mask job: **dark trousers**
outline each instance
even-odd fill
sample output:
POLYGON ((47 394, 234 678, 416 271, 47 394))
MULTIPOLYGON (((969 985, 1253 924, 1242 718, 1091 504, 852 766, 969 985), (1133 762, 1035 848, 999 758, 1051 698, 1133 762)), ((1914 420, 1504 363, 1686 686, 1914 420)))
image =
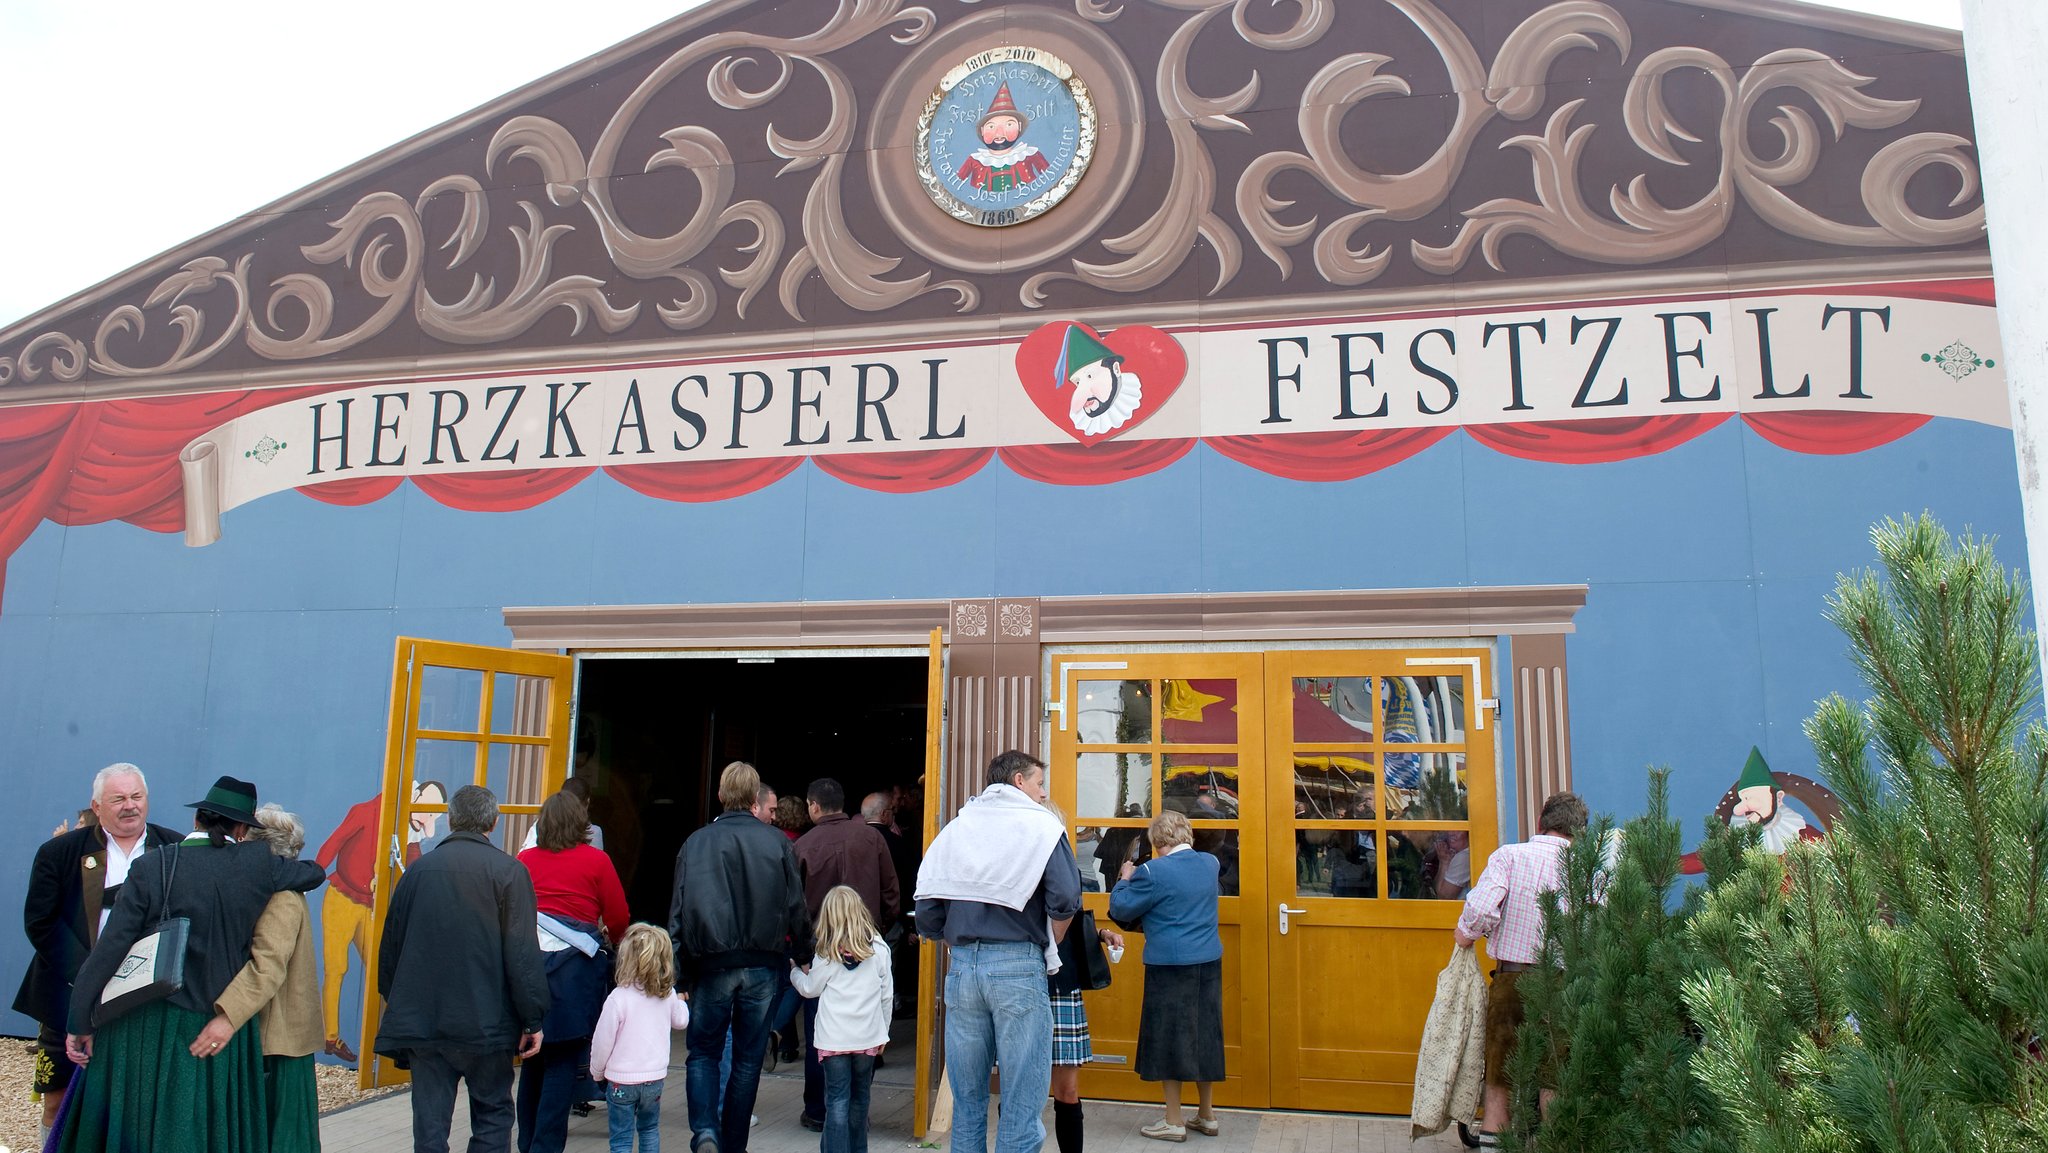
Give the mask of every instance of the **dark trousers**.
POLYGON ((814 1038, 819 1002, 816 998, 804 998, 802 1004, 804 1042, 802 1051, 804 1078, 803 1115, 814 1120, 822 1120, 825 1115, 826 1084, 814 1038))
POLYGON ((471 1134, 467 1153, 507 1153, 515 1121, 512 1097, 513 1053, 510 1049, 488 1050, 453 1048, 415 1049, 410 1052, 414 1153, 447 1153, 458 1079, 468 1084, 471 1134))
POLYGON ((769 1017, 778 990, 778 970, 767 968, 710 970, 699 974, 691 989, 686 1080, 692 1151, 708 1139, 716 1141, 719 1153, 746 1153, 750 1119, 758 1093, 760 1073, 767 1046, 769 1017), (732 1065, 721 1104, 717 1070, 729 1030, 732 1044, 732 1065))
POLYGON ((840 1054, 822 1060, 823 1076, 826 1086, 821 1153, 867 1153, 868 1123, 870 1092, 876 1057, 865 1054, 840 1054))
POLYGON ((519 1153, 561 1153, 566 1143, 567 1124, 579 1074, 588 1069, 590 1038, 584 1037, 566 1041, 544 1043, 536 1056, 523 1062, 520 1069, 516 1108, 519 1153))

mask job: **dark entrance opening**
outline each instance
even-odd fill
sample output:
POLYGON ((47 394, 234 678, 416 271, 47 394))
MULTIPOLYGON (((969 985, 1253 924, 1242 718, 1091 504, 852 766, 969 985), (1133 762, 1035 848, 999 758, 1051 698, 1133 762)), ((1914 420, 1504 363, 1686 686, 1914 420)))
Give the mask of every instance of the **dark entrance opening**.
MULTIPOLYGON (((773 658, 584 658, 580 674, 573 773, 591 779, 594 817, 625 886, 634 919, 667 925, 674 859, 683 839, 717 813, 716 782, 726 763, 747 760, 781 796, 802 798, 811 780, 829 776, 843 784, 849 812, 856 814, 865 795, 900 788, 914 795, 924 758, 928 660, 921 656, 780 656, 773 658)), ((910 809, 900 818, 915 837, 922 809, 910 809)))

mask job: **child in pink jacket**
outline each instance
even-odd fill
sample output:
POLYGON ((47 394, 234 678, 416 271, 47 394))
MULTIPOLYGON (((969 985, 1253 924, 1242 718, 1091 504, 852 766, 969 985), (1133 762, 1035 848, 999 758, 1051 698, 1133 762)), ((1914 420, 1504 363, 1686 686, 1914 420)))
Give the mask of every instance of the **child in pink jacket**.
POLYGON ((671 1051, 670 1031, 685 1029, 689 1019, 688 1005, 676 994, 673 949, 668 933, 648 923, 633 923, 620 944, 615 967, 616 986, 606 1000, 591 1040, 590 1076, 609 1083, 606 1095, 611 1153, 634 1153, 634 1133, 638 1132, 640 1153, 659 1153, 660 1100, 671 1051))

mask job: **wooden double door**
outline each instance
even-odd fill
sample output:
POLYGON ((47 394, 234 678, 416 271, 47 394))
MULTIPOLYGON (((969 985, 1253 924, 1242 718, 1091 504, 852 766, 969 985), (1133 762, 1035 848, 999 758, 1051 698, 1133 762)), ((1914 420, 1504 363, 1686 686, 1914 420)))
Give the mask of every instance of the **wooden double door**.
MULTIPOLYGON (((1498 838, 1491 650, 1407 649, 1062 654, 1052 659, 1050 748, 1054 798, 1067 815, 1084 879, 1085 903, 1106 926, 1108 897, 1122 862, 1150 854, 1144 832, 1154 814, 1175 809, 1190 818, 1197 849, 1215 854, 1221 866, 1220 930, 1224 945, 1224 1030, 1229 1077, 1217 1096, 1226 1105, 1386 1113, 1408 1112, 1419 1038, 1463 895, 1498 838)), ((1084 1095, 1143 1100, 1157 1095, 1133 1071, 1144 980, 1141 934, 1133 934, 1111 987, 1086 995, 1096 1060, 1083 1074, 1084 1095)))

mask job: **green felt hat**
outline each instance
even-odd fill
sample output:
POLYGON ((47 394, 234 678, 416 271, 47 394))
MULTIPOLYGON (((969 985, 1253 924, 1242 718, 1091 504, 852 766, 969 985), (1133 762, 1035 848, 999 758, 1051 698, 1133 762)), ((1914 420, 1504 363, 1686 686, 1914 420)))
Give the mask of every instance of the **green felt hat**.
POLYGON ((1752 747, 1742 772, 1735 786, 1738 791, 1752 787, 1761 786, 1777 789, 1777 784, 1767 764, 1757 748, 1752 747))
POLYGON ((1106 360, 1121 358, 1079 325, 1069 324, 1065 333, 1062 350, 1056 368, 1055 389, 1070 381, 1074 374, 1091 365, 1106 360))
POLYGON ((257 794, 255 785, 223 774, 215 783, 202 800, 190 803, 187 807, 220 815, 241 824, 257 824, 254 812, 257 805, 257 794))

